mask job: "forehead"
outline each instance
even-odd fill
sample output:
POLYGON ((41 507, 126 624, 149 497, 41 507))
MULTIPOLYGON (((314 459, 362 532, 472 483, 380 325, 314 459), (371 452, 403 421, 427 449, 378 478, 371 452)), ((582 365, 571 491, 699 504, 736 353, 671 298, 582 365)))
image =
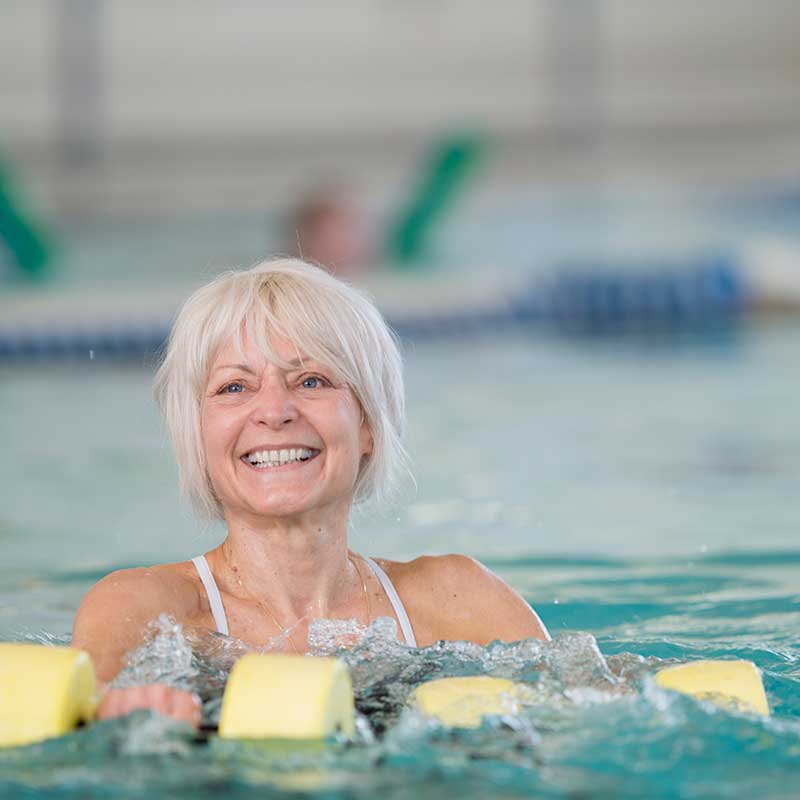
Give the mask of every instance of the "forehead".
POLYGON ((212 368, 225 361, 245 359, 249 362, 259 362, 270 361, 290 363, 298 361, 302 362, 312 360, 308 353, 295 343, 287 338, 274 334, 263 337, 263 341, 258 341, 245 330, 239 335, 232 335, 223 340, 219 346, 211 362, 212 368))
POLYGON ((243 330, 240 335, 232 335, 222 341, 208 365, 207 375, 211 377, 214 373, 227 367, 245 367, 255 372, 263 370, 267 363, 272 363, 286 370, 295 369, 309 365, 326 368, 338 377, 339 370, 322 354, 315 356, 289 338, 274 333, 260 337, 254 337, 243 330))

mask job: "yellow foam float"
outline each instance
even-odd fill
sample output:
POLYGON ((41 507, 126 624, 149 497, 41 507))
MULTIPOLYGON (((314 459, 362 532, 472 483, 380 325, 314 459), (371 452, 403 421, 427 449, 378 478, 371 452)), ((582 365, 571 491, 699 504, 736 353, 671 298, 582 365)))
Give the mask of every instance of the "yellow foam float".
POLYGON ((522 704, 532 696, 532 687, 511 680, 486 676, 437 678, 421 685, 413 691, 408 701, 411 706, 449 727, 470 728, 479 727, 484 716, 518 713, 522 704))
POLYGON ((759 671, 752 662, 744 660, 727 661, 713 660, 702 660, 661 669, 655 676, 656 683, 663 688, 673 690, 696 698, 710 701, 718 705, 735 707, 741 710, 767 716, 769 715, 769 706, 759 671))
POLYGON ((339 732, 351 737, 355 732, 353 691, 348 670, 339 659, 297 655, 261 654, 247 654, 236 663, 227 682, 220 715, 219 734, 224 738, 257 738, 322 739, 339 732))
MULTIPOLYGON (((319 741, 336 734, 355 735, 355 713, 351 681, 346 665, 335 658, 277 654, 247 654, 236 663, 229 678, 223 698, 219 728, 220 737, 230 739, 273 739, 319 741)), ((0 642, 0 747, 18 746, 61 735, 93 717, 97 701, 94 669, 87 653, 74 648, 0 642)), ((413 707, 453 729, 478 727, 486 715, 516 714, 524 705, 535 701, 535 689, 530 685, 488 676, 440 678, 418 686, 408 700, 413 707)), ((654 678, 660 687, 730 707, 768 716, 769 709, 759 671, 750 661, 699 661, 661 669, 654 678)))
POLYGON ((95 672, 88 654, 75 648, 15 643, 0 643, 0 747, 17 746, 65 734, 79 724, 92 719, 97 703, 95 672))

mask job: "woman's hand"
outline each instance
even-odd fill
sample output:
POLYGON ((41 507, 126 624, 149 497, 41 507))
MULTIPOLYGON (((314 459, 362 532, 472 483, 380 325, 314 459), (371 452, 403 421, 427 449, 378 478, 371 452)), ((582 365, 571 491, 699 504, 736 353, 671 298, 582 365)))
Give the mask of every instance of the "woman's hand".
POLYGON ((106 719, 125 715, 137 709, 149 709, 181 721, 187 722, 195 728, 199 727, 201 719, 201 701, 197 695, 188 691, 174 688, 163 684, 150 685, 124 688, 112 688, 107 690, 101 699, 96 715, 96 719, 106 719))

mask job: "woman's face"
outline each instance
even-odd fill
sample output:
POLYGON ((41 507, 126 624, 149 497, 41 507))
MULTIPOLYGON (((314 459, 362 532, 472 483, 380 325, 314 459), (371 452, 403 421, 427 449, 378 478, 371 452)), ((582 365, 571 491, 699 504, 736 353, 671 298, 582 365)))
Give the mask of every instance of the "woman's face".
POLYGON ((287 371, 267 361, 256 347, 245 338, 242 351, 232 341, 220 348, 212 365, 202 405, 201 420, 203 443, 210 480, 227 516, 290 517, 314 511, 349 510, 361 459, 372 452, 372 438, 357 401, 349 387, 335 381, 331 370, 311 360, 291 342, 274 336, 270 341, 278 357, 293 365, 287 371))

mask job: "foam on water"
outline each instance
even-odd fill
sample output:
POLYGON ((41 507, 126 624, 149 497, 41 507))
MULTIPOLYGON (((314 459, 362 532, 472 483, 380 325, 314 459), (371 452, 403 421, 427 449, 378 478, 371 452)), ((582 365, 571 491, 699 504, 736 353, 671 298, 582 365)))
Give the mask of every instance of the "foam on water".
MULTIPOLYGON (((563 634, 547 643, 532 639, 510 644, 496 642, 484 647, 466 642, 440 642, 426 648, 410 648, 398 641, 395 621, 389 617, 376 619, 367 630, 356 620, 314 620, 309 629, 308 652, 313 655, 334 655, 345 661, 351 673, 357 709, 367 718, 372 732, 383 733, 403 712, 409 694, 419 683, 437 678, 472 675, 489 675, 529 683, 535 690, 537 701, 546 704, 606 702, 607 697, 630 692, 645 668, 643 660, 616 656, 610 665, 599 650, 593 636, 583 633, 563 634)), ((230 670, 238 657, 255 649, 238 639, 215 633, 201 635, 186 631, 172 618, 164 613, 150 625, 142 645, 127 655, 125 666, 113 682, 115 688, 160 683, 196 692, 204 699, 204 724, 217 724, 222 695, 230 670)), ((255 652, 269 652, 275 649, 275 639, 255 652)))
MULTIPOLYGON (((752 796, 791 797, 785 778, 800 777, 800 720, 795 714, 764 719, 696 702, 659 689, 650 677, 659 667, 676 660, 624 651, 604 656, 594 636, 579 632, 562 633, 549 642, 531 640, 483 647, 465 642, 443 642, 415 650, 397 641, 395 621, 383 617, 365 629, 354 620, 315 620, 309 629, 309 652, 343 658, 351 671, 359 716, 356 742, 309 743, 198 741, 189 727, 145 712, 93 725, 61 739, 0 753, 0 786, 5 796, 97 797, 112 786, 116 797, 158 794, 209 798, 221 790, 233 798, 259 789, 276 796, 372 797, 377 793, 393 798, 434 798, 448 792, 463 797, 621 797, 752 796), (532 693, 517 709, 486 719, 478 730, 449 730, 407 706, 408 695, 419 683, 436 677, 487 674, 528 683, 532 693), (776 787, 775 770, 783 777, 776 787)), ((215 724, 225 683, 234 660, 252 648, 232 637, 187 631, 164 614, 151 625, 145 643, 130 654, 116 686, 160 682, 198 692, 204 699, 204 723, 215 724)), ((786 667, 785 691, 797 692, 800 651, 788 646, 775 662, 786 667)), ((27 636, 43 643, 63 643, 59 637, 27 636)), ((261 649, 274 649, 274 640, 261 649)))

